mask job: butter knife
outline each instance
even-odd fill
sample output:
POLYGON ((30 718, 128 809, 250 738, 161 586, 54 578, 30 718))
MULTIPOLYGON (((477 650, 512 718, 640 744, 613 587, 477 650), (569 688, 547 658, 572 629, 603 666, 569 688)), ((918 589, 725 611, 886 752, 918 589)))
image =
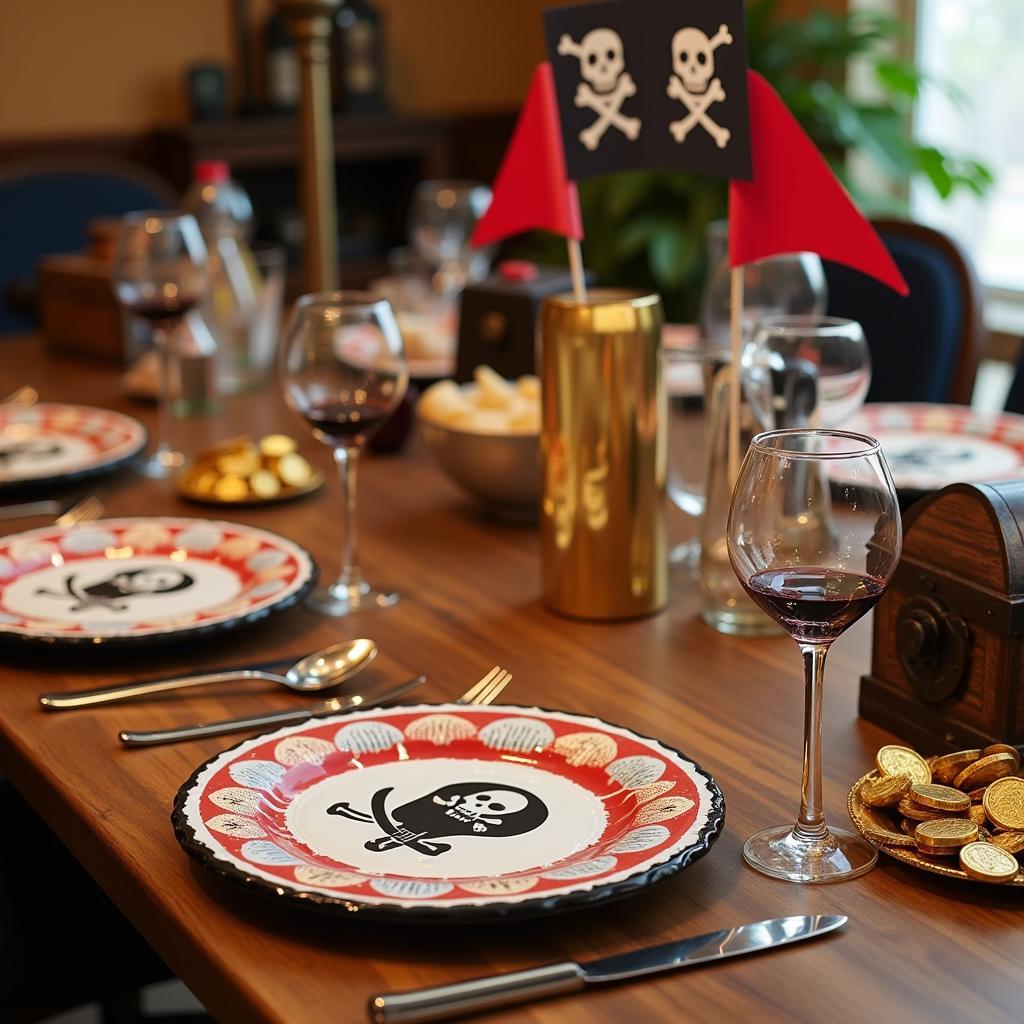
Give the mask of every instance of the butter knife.
POLYGON ((357 695, 345 698, 332 698, 297 710, 273 712, 194 725, 151 731, 120 731, 119 737, 123 744, 130 746, 147 746, 221 735, 239 731, 260 729, 278 725, 297 724, 312 719, 368 707, 373 707, 394 699, 426 682, 426 675, 420 675, 389 690, 367 696, 357 695))
POLYGON ((445 1020, 531 1000, 580 990, 592 984, 615 982, 774 948, 823 935, 841 927, 849 919, 844 915, 807 915, 776 918, 725 929, 686 939, 584 963, 568 962, 401 993, 385 993, 371 997, 369 1004, 370 1017, 374 1024, 409 1024, 445 1020))

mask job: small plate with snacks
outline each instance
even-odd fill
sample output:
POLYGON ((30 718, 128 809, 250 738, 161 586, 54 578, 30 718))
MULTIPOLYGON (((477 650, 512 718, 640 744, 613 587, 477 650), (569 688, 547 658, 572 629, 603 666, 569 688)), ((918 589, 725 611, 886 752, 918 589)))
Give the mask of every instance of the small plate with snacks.
POLYGON ((225 441, 204 452, 178 476, 178 490, 182 497, 206 504, 231 505, 255 505, 287 501, 316 491, 323 484, 323 477, 297 450, 296 442, 286 435, 272 434, 255 441, 245 435, 225 441))
POLYGON ((888 855, 926 871, 950 877, 1024 887, 1024 778, 1020 778, 1021 757, 1018 748, 1005 744, 994 745, 926 758, 906 746, 886 745, 877 752, 875 769, 856 781, 847 799, 850 817, 860 833, 888 855))
POLYGON ((540 382, 531 374, 509 382, 487 367, 477 367, 473 382, 460 385, 451 380, 439 381, 424 392, 417 406, 420 433, 428 449, 446 474, 466 491, 500 514, 520 518, 536 518, 540 487, 539 450, 540 418, 540 382))

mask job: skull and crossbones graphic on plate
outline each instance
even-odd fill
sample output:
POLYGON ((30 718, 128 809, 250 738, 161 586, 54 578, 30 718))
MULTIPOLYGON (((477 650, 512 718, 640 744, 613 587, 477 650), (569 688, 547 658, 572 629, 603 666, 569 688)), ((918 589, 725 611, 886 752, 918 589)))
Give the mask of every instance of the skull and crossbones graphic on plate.
POLYGON ((703 31, 694 27, 685 27, 675 33, 671 47, 674 73, 670 75, 667 90, 668 96, 681 102, 689 110, 686 116, 670 123, 669 130, 676 142, 682 143, 697 124, 706 130, 719 148, 724 148, 732 135, 729 129, 716 123, 707 113, 710 106, 727 98, 719 78, 715 76, 715 51, 719 46, 732 44, 733 38, 726 24, 721 24, 714 36, 709 38, 703 31))
POLYGON ((577 107, 590 109, 598 115, 592 124, 579 133, 579 140, 588 150, 595 151, 609 127, 615 127, 631 140, 638 138, 642 125, 641 119, 623 114, 621 108, 626 99, 636 94, 637 89, 633 78, 625 69, 623 43, 618 33, 608 28, 597 28, 588 32, 578 44, 567 33, 560 36, 557 51, 560 55, 576 57, 579 61, 580 73, 583 79, 578 85, 574 103, 577 107))
POLYGON ((525 790, 505 784, 472 781, 450 784, 388 810, 387 803, 395 787, 380 788, 371 799, 369 813, 353 807, 346 801, 336 803, 327 808, 327 814, 366 824, 375 823, 384 834, 365 843, 365 850, 379 853, 405 846, 428 856, 438 856, 451 850, 451 844, 437 841, 446 838, 465 836, 504 838, 522 835, 539 827, 548 818, 548 809, 542 800, 525 790))

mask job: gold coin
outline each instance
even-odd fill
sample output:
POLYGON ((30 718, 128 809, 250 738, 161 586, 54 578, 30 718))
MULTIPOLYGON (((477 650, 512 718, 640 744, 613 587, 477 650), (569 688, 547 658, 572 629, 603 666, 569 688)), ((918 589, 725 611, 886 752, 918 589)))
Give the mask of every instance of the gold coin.
POLYGON ((995 781, 1010 774, 1013 770, 1014 758, 1010 753, 995 753, 984 757, 967 766, 959 773, 954 781, 955 788, 967 790, 989 785, 995 781))
POLYGON ((217 470, 224 475, 232 475, 244 478, 259 470, 262 466, 259 454, 252 445, 243 450, 220 456, 216 461, 217 470))
POLYGON ((300 455, 293 453, 282 457, 277 461, 276 471, 282 482, 293 487, 305 486, 313 478, 313 470, 307 460, 300 455))
POLYGON ((978 826, 972 822, 964 819, 946 818, 922 822, 915 830, 915 838, 919 847, 927 847, 930 853, 939 850, 954 850, 978 839, 978 826))
POLYGON ((902 799, 898 805, 899 813, 908 818, 920 822, 948 819, 954 816, 948 811, 942 811, 925 808, 915 803, 909 797, 902 799))
POLYGON ((1017 873, 1019 867, 1015 858, 1004 850, 989 843, 973 842, 960 849, 959 856, 961 868, 971 877, 982 881, 995 882, 1004 882, 1013 878, 1017 873))
POLYGON ((1005 777, 994 782, 988 786, 983 801, 984 809, 988 817, 995 825, 1008 830, 1024 830, 1024 779, 1016 777, 1005 777))
POLYGON ((281 492, 281 483, 277 476, 265 469, 261 469, 251 475, 248 480, 248 485, 253 494, 257 497, 265 499, 276 497, 281 492))
POLYGON ((197 494, 204 495, 208 495, 212 494, 219 479, 218 473, 211 469, 203 469, 191 473, 186 480, 186 487, 197 494))
POLYGON ((971 803, 970 799, 966 794, 947 786, 935 784, 913 785, 910 794, 910 798, 914 803, 927 808, 955 812, 962 812, 967 811, 971 803))
POLYGON ((903 832, 909 836, 913 836, 918 822, 916 822, 906 818, 901 818, 900 827, 903 832))
POLYGON ((909 748, 897 745, 886 745, 879 749, 876 756, 876 765, 881 774, 888 775, 909 774, 914 784, 926 784, 932 781, 932 773, 926 761, 915 751, 909 748))
POLYGON ((988 842, 1014 855, 1024 853, 1024 831, 1006 831, 996 833, 989 838, 988 842))
POLYGON ((982 755, 981 749, 970 749, 944 755, 934 758, 931 763, 933 775, 938 782, 949 785, 963 769, 979 759, 982 755))
POLYGON ((966 813, 966 819, 972 821, 980 827, 987 825, 988 821, 987 815, 983 806, 980 803, 976 804, 971 804, 966 813))
POLYGON ((1018 747, 1009 744, 995 743, 983 749, 982 754, 985 756, 996 753, 1008 753, 1015 758, 1015 765, 1010 774, 1015 774, 1020 770, 1021 760, 1021 753, 1018 747))
POLYGON ((969 791, 966 793, 973 803, 981 803, 987 790, 987 786, 983 786, 969 791))
POLYGON ((880 807, 893 806, 910 793, 911 787, 911 778, 908 774, 891 775, 884 775, 865 783, 860 790, 860 795, 865 804, 874 807, 880 807))
POLYGON ((233 475, 225 475, 218 480, 213 491, 215 497, 224 501, 235 501, 244 500, 248 495, 248 487, 245 481, 241 477, 233 475))
POLYGON ((259 449, 262 455, 269 458, 279 458, 291 454, 296 451, 296 441, 287 435, 279 434, 272 434, 262 438, 259 443, 259 449))
POLYGON ((916 840, 910 835, 901 833, 895 829, 887 816, 883 813, 860 802, 855 802, 855 821, 862 833, 871 841, 883 845, 910 847, 915 846, 916 840))

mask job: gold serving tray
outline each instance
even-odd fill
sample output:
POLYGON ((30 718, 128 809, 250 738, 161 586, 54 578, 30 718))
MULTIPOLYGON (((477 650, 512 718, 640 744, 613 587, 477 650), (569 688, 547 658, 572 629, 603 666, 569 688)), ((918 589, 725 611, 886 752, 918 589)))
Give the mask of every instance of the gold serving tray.
POLYGON ((324 481, 323 474, 316 469, 307 484, 296 487, 284 485, 281 491, 272 497, 264 498, 248 496, 240 499, 227 499, 218 497, 207 491, 201 491, 191 486, 191 481, 200 468, 193 466, 188 466, 177 476, 177 489, 180 496, 195 503, 212 506, 255 506, 276 504, 288 501, 313 493, 321 487, 324 481))
MULTIPOLYGON (((935 874, 967 881, 978 881, 957 866, 959 862, 956 857, 930 857, 920 854, 915 847, 904 847, 882 843, 871 836, 871 824, 867 816, 868 811, 883 818, 893 830, 899 832, 899 819, 886 808, 868 808, 860 798, 860 790, 863 785, 878 778, 880 773, 874 769, 861 778, 853 785, 848 798, 848 809, 851 820, 860 834, 887 855, 925 871, 935 874)), ((1024 887, 1024 869, 1019 869, 1015 877, 1005 882, 997 883, 978 883, 1013 887, 1024 887)))

